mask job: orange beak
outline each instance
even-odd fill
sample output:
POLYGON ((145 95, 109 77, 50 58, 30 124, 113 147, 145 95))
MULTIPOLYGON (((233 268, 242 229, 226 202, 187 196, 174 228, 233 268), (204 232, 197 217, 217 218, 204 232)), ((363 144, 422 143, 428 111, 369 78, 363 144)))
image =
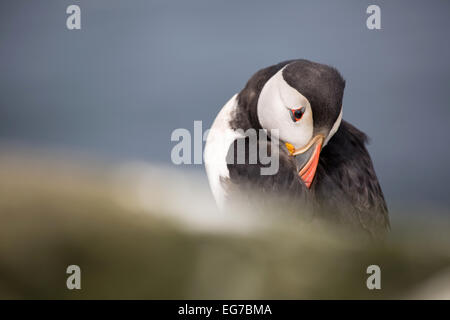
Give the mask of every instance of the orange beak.
POLYGON ((322 145, 322 141, 320 141, 315 145, 313 153, 311 157, 306 164, 300 171, 299 174, 302 179, 307 187, 310 188, 316 173, 318 163, 322 145))
POLYGON ((292 156, 296 156, 304 153, 312 148, 314 148, 310 157, 307 161, 305 165, 303 166, 299 172, 299 175, 309 189, 314 179, 318 164, 319 158, 323 143, 324 139, 323 135, 316 135, 304 148, 296 150, 291 144, 287 143, 286 142, 286 146, 292 156))

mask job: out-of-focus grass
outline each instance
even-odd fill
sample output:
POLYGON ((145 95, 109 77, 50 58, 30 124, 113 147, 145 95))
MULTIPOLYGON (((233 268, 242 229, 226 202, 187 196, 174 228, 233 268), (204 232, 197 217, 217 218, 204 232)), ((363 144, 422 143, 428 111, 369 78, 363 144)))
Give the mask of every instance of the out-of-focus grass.
POLYGON ((395 222, 388 240, 382 244, 371 243, 357 237, 275 212, 260 213, 236 212, 224 215, 215 211, 211 198, 204 185, 178 171, 159 170, 142 165, 119 167, 70 161, 66 159, 3 153, 0 157, 0 298, 52 298, 75 299, 81 298, 208 299, 231 299, 364 298, 450 298, 450 240, 448 236, 448 221, 440 220, 432 224, 404 219, 395 222), (66 285, 66 267, 72 264, 80 265, 82 274, 81 290, 67 290, 66 285), (381 266, 381 290, 368 290, 366 286, 366 267, 373 264, 381 266))

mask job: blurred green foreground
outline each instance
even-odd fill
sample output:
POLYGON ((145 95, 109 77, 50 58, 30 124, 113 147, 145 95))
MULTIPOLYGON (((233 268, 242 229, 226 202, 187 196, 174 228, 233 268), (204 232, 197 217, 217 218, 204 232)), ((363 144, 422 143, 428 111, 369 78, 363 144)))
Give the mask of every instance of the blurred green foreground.
POLYGON ((159 169, 144 164, 108 165, 83 160, 75 161, 60 157, 4 152, 0 154, 0 298, 5 299, 104 299, 240 299, 367 298, 371 299, 390 298, 450 299, 450 242, 448 221, 435 219, 426 223, 406 218, 393 222, 389 238, 382 244, 371 243, 347 234, 304 222, 295 217, 277 212, 253 213, 236 212, 225 215, 216 211, 206 185, 194 175, 175 170, 159 169), (81 290, 68 290, 66 286, 66 267, 73 264, 81 267, 81 290), (375 264, 381 267, 381 290, 368 290, 366 267, 375 264))

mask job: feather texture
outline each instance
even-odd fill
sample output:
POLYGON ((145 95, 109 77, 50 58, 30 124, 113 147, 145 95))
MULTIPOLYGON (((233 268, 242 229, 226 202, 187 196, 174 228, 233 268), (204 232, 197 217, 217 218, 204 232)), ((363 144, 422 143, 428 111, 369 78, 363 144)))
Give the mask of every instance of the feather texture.
POLYGON ((328 220, 355 227, 359 227, 376 237, 382 236, 389 229, 389 222, 387 206, 368 151, 365 146, 367 140, 367 136, 348 122, 343 121, 338 130, 321 154, 315 179, 311 187, 317 206, 317 212, 328 220))

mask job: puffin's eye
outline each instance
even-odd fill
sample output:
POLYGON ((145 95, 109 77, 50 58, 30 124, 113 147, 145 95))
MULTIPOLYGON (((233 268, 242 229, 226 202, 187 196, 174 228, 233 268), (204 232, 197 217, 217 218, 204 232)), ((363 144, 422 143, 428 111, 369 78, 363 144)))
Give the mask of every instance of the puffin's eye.
POLYGON ((290 109, 291 112, 290 112, 292 120, 295 122, 299 121, 302 117, 305 111, 305 107, 300 107, 302 108, 294 109, 290 109))

